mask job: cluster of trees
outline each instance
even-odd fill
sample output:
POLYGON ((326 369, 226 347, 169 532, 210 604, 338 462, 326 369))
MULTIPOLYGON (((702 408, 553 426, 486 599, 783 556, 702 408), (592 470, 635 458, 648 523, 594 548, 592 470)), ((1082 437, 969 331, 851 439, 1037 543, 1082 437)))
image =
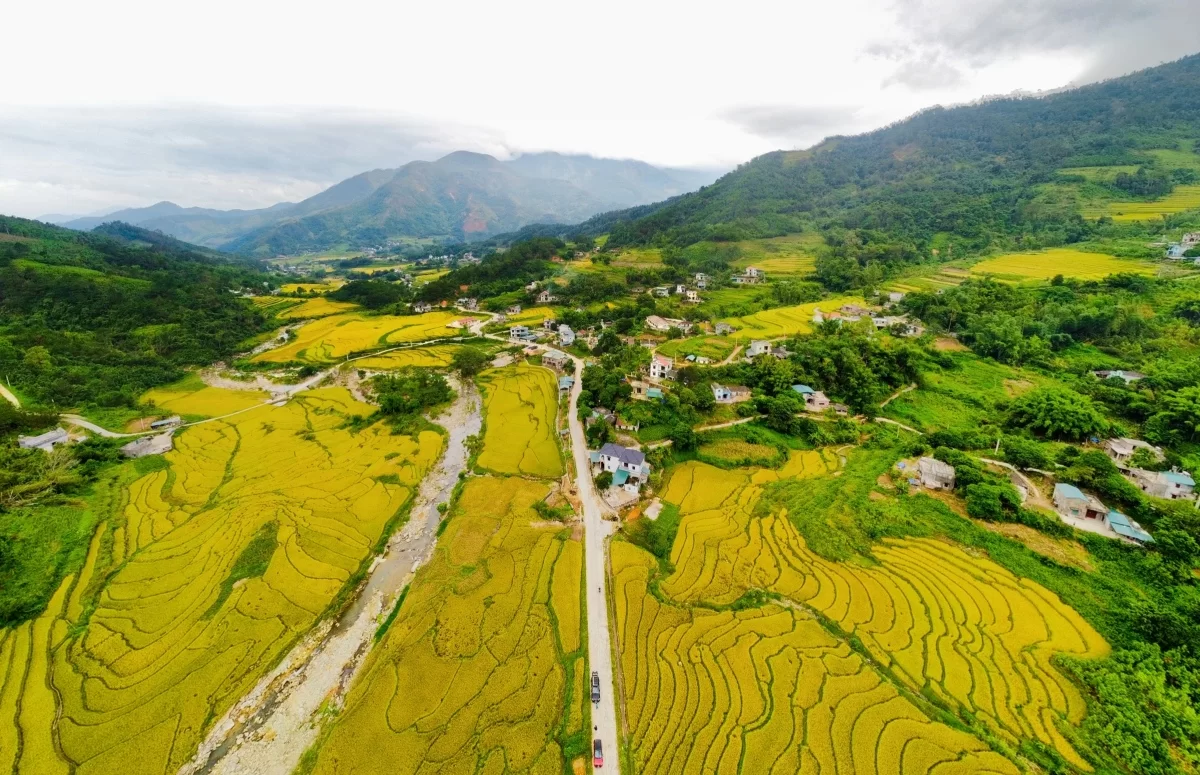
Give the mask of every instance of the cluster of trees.
POLYGON ((370 280, 353 280, 327 295, 332 300, 354 303, 371 310, 379 310, 409 301, 412 295, 407 286, 376 279, 370 280))
POLYGON ((512 244, 506 251, 493 255, 480 263, 461 267, 423 286, 418 292, 418 297, 426 302, 453 299, 463 295, 462 287, 467 286, 471 295, 480 298, 487 298, 518 290, 532 281, 540 281, 550 276, 554 267, 551 258, 562 253, 566 246, 560 239, 539 237, 512 244))
POLYGON ((130 406, 145 389, 180 378, 182 366, 209 363, 227 356, 266 325, 263 316, 229 291, 261 285, 265 278, 254 266, 179 247, 172 239, 159 244, 132 242, 97 233, 80 233, 11 218, 0 218, 0 227, 26 239, 0 243, 0 373, 37 402, 63 407, 86 405, 130 406))

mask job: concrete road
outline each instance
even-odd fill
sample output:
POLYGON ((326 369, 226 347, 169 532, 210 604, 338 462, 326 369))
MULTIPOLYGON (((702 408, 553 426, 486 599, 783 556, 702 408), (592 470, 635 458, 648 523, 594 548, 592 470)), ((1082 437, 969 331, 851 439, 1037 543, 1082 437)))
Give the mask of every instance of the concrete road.
POLYGON ((569 422, 576 473, 576 482, 583 511, 585 531, 585 567, 588 638, 587 690, 590 697, 590 679, 592 670, 600 674, 601 702, 593 705, 592 716, 593 730, 592 737, 601 741, 605 762, 600 772, 619 773, 619 755, 615 689, 606 588, 606 556, 608 540, 617 524, 603 519, 606 509, 594 486, 583 424, 578 418, 577 403, 582 387, 582 361, 573 358, 575 369, 575 384, 571 392, 569 406, 569 422))

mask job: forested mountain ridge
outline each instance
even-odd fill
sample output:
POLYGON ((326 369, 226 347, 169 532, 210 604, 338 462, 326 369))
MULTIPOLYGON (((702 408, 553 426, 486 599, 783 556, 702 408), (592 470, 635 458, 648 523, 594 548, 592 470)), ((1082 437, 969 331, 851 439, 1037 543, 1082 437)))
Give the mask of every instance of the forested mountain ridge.
POLYGON ((952 236, 960 246, 984 246, 1002 235, 1050 233, 1068 242, 1081 217, 1077 207, 1047 195, 1043 188, 1059 179, 1062 168, 1131 164, 1170 184, 1171 167, 1146 151, 1177 147, 1200 140, 1200 59, 1198 55, 1115 79, 1043 97, 1000 99, 969 106, 930 109, 886 128, 857 136, 831 138, 806 151, 776 151, 754 159, 706 188, 646 213, 611 213, 580 225, 578 230, 590 235, 610 231, 610 245, 655 244, 685 245, 707 239, 724 240, 773 235, 824 226, 887 232, 890 239, 929 243, 939 235, 952 236))
POLYGON ((0 217, 0 372, 37 404, 62 408, 88 405, 131 406, 147 388, 179 378, 185 365, 206 364, 228 355, 263 326, 262 316, 230 291, 260 284, 266 277, 244 261, 233 261, 167 237, 124 224, 107 224, 103 233, 82 233, 23 219, 0 217))
POLYGON ((484 154, 457 151, 433 162, 415 161, 394 169, 378 169, 360 173, 300 202, 288 202, 257 210, 221 210, 182 206, 169 202, 118 211, 107 216, 76 218, 60 225, 85 231, 116 219, 208 247, 262 254, 278 254, 325 249, 342 243, 357 247, 375 245, 397 237, 440 237, 453 240, 476 239, 516 229, 535 221, 574 223, 600 212, 667 199, 713 181, 715 171, 660 168, 642 162, 550 153, 525 154, 504 162, 484 154))

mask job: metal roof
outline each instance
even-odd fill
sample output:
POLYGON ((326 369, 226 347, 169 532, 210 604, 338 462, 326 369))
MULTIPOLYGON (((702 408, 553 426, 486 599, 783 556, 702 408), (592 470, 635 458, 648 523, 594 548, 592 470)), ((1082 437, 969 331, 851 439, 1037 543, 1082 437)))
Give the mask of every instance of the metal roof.
POLYGON ((792 386, 792 390, 798 393, 803 394, 810 394, 815 392, 814 389, 809 386, 802 384, 797 384, 792 386))
POLYGON ((1186 472, 1170 472, 1162 472, 1162 476, 1172 483, 1194 486, 1195 482, 1190 474, 1186 472))
POLYGON ((1142 543, 1153 542, 1152 536, 1144 530, 1135 522, 1120 512, 1114 510, 1109 512, 1106 518, 1113 531, 1120 535, 1142 543))
POLYGON ((1073 485, 1065 483, 1057 483, 1054 489, 1054 493, 1056 497, 1060 494, 1067 498, 1074 499, 1087 500, 1087 496, 1085 496, 1083 492, 1073 485))

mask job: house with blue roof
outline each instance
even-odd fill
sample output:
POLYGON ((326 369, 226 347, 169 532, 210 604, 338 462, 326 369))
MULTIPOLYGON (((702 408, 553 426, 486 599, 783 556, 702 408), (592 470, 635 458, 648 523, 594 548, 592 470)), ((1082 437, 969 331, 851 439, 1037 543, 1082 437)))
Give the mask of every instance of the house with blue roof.
POLYGON ((1111 529, 1120 538, 1134 544, 1143 545, 1154 541, 1151 535, 1142 528, 1139 524, 1120 512, 1113 510, 1108 512, 1105 519, 1111 529))
POLYGON ((1079 519, 1098 520, 1103 520, 1109 511, 1106 506, 1093 496, 1086 494, 1074 485, 1059 482, 1055 485, 1053 496, 1053 502, 1058 513, 1063 516, 1079 519))
POLYGON ((802 384, 797 384, 792 386, 792 390, 802 396, 807 396, 817 392, 812 387, 802 384))
POLYGON ((1191 499, 1195 497, 1195 483, 1192 476, 1187 471, 1151 471, 1134 468, 1129 471, 1129 478, 1147 494, 1153 497, 1175 500, 1180 499, 1191 499))

